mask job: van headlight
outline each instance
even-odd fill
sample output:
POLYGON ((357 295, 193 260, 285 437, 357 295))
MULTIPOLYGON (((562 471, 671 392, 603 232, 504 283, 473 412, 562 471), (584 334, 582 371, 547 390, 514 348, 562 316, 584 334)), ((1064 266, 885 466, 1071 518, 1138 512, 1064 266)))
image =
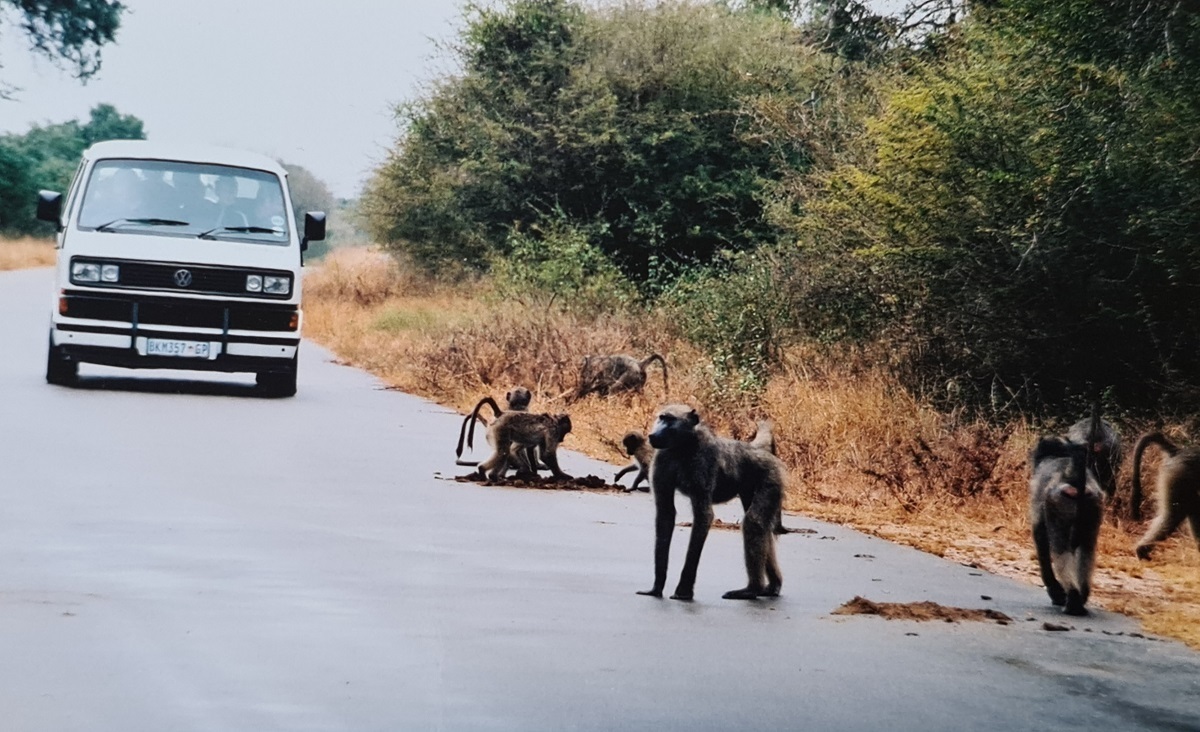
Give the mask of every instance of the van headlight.
POLYGON ((263 277, 260 275, 248 275, 246 279, 246 286, 245 284, 246 291, 255 293, 263 291, 263 277))
POLYGON ((101 278, 101 265, 97 263, 81 262, 76 262, 72 263, 71 278, 74 282, 91 283, 99 282, 101 278))
POLYGON ((290 277, 263 276, 262 281, 262 291, 267 294, 286 295, 290 293, 290 277))
POLYGON ((115 283, 119 281, 119 266, 115 264, 103 264, 100 269, 100 281, 107 283, 115 283))

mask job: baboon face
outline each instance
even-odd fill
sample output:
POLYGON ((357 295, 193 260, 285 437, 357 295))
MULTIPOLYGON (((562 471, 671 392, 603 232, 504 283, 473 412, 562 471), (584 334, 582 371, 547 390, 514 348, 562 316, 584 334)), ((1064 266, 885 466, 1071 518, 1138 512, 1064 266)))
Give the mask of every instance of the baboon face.
POLYGON ((633 456, 645 443, 645 439, 640 433, 634 432, 630 432, 624 436, 622 442, 628 456, 633 456))
POLYGON ((506 393, 506 401, 510 410, 519 411, 523 411, 528 409, 532 397, 530 391, 523 387, 516 387, 506 393))
POLYGON ((693 409, 684 405, 672 405, 662 409, 649 436, 650 445, 657 449, 667 449, 684 443, 692 436, 700 420, 698 413, 693 409))

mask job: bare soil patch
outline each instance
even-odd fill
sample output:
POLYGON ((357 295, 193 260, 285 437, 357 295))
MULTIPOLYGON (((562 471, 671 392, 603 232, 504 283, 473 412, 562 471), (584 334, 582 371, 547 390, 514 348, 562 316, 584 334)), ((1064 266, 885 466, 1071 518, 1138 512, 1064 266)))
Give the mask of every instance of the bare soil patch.
POLYGON ((877 615, 889 620, 933 621, 953 622, 966 621, 993 621, 999 624, 1006 625, 1012 622, 1012 618, 1001 612, 991 609, 975 609, 946 606, 930 601, 907 603, 897 603, 875 602, 857 595, 831 613, 835 615, 877 615))

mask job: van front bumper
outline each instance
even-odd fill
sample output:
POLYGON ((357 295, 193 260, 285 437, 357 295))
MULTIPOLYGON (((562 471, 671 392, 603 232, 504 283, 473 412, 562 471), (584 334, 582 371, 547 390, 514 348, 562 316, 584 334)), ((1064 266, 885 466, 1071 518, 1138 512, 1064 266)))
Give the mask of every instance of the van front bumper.
POLYGON ((263 306, 253 303, 138 297, 96 297, 65 294, 60 300, 59 313, 54 316, 51 342, 61 355, 72 360, 131 368, 158 368, 238 372, 284 372, 293 368, 300 340, 299 329, 300 312, 295 306, 263 306), (207 344, 204 357, 187 357, 148 355, 151 340, 207 344))

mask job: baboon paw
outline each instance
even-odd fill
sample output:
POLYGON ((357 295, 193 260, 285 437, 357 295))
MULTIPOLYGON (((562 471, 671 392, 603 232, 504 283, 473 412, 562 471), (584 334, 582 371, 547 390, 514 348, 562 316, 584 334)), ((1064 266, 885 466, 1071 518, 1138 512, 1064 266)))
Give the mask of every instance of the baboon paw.
POLYGON ((753 600, 758 598, 765 590, 749 588, 742 588, 744 589, 732 590, 727 592, 723 595, 723 599, 753 600))
POLYGON ((637 591, 636 594, 644 596, 649 596, 653 597, 662 598, 662 591, 658 590, 650 589, 652 590, 641 591, 637 591))
POLYGON ((1081 617, 1089 615, 1088 609, 1081 605, 1069 605, 1064 610, 1064 614, 1068 615, 1081 617))
POLYGON ((1067 598, 1065 592, 1054 592, 1052 590, 1049 594, 1053 606, 1062 606, 1067 604, 1067 598))
POLYGON ((1137 546, 1136 549, 1136 555, 1139 560, 1146 560, 1150 559, 1152 550, 1151 546, 1137 546))
POLYGON ((669 599, 689 602, 694 600, 694 596, 692 592, 683 592, 677 591, 669 597, 671 598, 669 599))
POLYGON ((758 595, 760 597, 778 597, 780 594, 780 587, 768 587, 760 592, 758 595))
POLYGON ((648 486, 642 486, 637 489, 637 490, 641 492, 644 492, 649 493, 650 491, 650 487, 648 486))

